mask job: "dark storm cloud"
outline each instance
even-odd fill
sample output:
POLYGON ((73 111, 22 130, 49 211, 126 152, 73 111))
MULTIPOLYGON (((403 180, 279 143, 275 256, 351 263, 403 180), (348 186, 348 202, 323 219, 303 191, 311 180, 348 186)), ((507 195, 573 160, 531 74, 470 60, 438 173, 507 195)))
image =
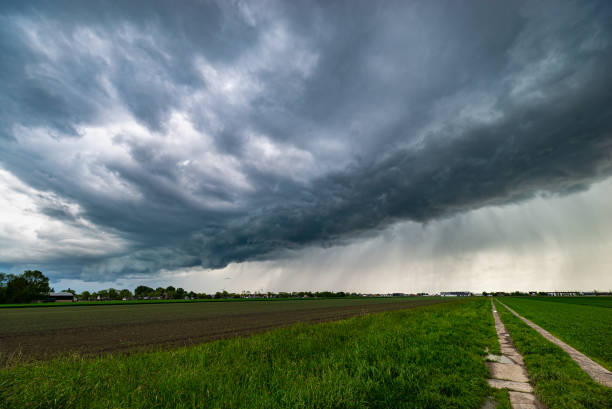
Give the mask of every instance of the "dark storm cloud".
MULTIPOLYGON (((562 107, 540 106, 536 109, 509 111, 506 120, 493 126, 466 131, 458 140, 447 142, 448 135, 435 136, 421 150, 396 152, 381 162, 333 175, 318 181, 301 202, 251 217, 239 226, 216 232, 200 247, 211 251, 202 258, 218 262, 214 266, 222 266, 231 261, 241 261, 282 248, 289 248, 305 244, 331 242, 403 219, 424 222, 489 205, 502 205, 528 199, 538 192, 567 193, 585 189, 594 181, 610 175, 612 171, 612 140, 609 128, 612 117, 612 98, 605 87, 589 90, 588 100, 581 89, 572 104, 561 103, 562 107)), ((606 82, 612 85, 612 76, 606 82)))
MULTIPOLYGON (((311 245, 333 245, 374 231, 400 220, 426 222, 486 206, 519 202, 542 192, 569 194, 612 174, 612 74, 611 6, 606 2, 560 3, 466 2, 380 3, 206 3, 126 3, 4 5, 1 11, 0 68, 2 75, 2 166, 34 189, 49 191, 79 206, 80 216, 130 242, 119 255, 84 256, 82 263, 53 263, 72 266, 66 274, 91 278, 146 273, 185 266, 221 267, 231 262, 275 257, 284 250, 311 245), (87 127, 104 129, 105 144, 92 147, 78 145, 87 127), (145 128, 110 126, 127 114, 145 128), (56 144, 31 142, 42 133, 50 134, 56 144)), ((60 204, 39 207, 44 215, 69 222, 75 215, 60 204)))

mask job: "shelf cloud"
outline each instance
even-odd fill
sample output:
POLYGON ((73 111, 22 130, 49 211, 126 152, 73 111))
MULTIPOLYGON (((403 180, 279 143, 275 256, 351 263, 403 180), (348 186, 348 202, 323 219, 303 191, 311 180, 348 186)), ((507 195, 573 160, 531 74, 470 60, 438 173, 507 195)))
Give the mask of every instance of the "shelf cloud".
POLYGON ((163 271, 193 267, 217 269, 241 262, 278 262, 300 251, 310 252, 350 245, 385 233, 400 223, 430 224, 456 218, 479 209, 521 203, 544 197, 570 196, 612 176, 612 6, 607 2, 479 2, 334 2, 140 2, 46 3, 4 2, 0 9, 0 90, 0 191, 8 201, 0 205, 0 267, 8 271, 37 265, 58 279, 105 280, 151 276, 163 271))

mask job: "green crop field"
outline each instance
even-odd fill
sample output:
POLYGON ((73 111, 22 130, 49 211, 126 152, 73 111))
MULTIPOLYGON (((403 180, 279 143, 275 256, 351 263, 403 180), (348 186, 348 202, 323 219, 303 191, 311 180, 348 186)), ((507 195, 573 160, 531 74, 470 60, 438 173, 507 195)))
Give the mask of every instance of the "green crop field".
MULTIPOLYGON (((582 297, 528 297, 529 300, 534 300, 548 302, 554 302, 568 304, 574 304, 590 306, 597 306, 601 307, 612 308, 612 297, 608 296, 586 296, 582 297)), ((528 298, 526 297, 519 297, 522 298, 528 298)))
MULTIPOLYGON (((329 323, 296 325, 251 336, 234 338, 166 351, 147 352, 91 358, 65 357, 14 366, 0 370, 0 407, 64 408, 68 407, 85 408, 127 407, 134 408, 230 407, 235 408, 373 408, 479 408, 492 391, 486 384, 488 373, 484 359, 484 348, 498 349, 489 300, 484 299, 468 299, 403 310, 366 315, 329 323)), ((507 396, 501 407, 508 407, 507 396)), ((503 393, 494 393, 504 399, 503 393)))
POLYGON ((500 300, 521 315, 535 323, 599 363, 608 369, 612 369, 612 309, 600 304, 605 304, 608 298, 604 301, 591 297, 576 297, 574 301, 568 301, 572 298, 560 298, 553 301, 543 300, 536 300, 527 297, 515 298, 506 297, 500 300), (579 302, 586 303, 592 302, 593 306, 580 304, 579 302))
MULTIPOLYGON (((549 409, 608 409, 612 407, 612 389, 596 383, 560 348, 546 339, 498 303, 496 303, 497 310, 517 349, 523 356, 531 381, 534 385, 536 394, 549 409)), ((509 300, 506 296, 502 301, 507 304, 509 300)), ((520 304, 513 299, 511 303, 516 305, 520 304)), ((531 301, 537 305, 539 301, 531 301)), ((576 305, 567 305, 571 307, 576 307, 576 305)))

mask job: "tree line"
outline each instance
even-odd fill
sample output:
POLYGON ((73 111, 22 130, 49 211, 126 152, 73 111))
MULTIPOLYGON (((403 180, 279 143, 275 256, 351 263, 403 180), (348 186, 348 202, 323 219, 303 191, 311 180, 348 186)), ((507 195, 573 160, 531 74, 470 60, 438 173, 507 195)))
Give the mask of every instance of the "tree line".
MULTIPOLYGON (((78 301, 117 300, 146 299, 214 299, 247 298, 333 298, 351 296, 360 296, 356 293, 326 291, 318 292, 303 291, 297 292, 259 292, 253 293, 247 292, 237 293, 224 291, 219 291, 213 294, 200 293, 170 286, 153 288, 140 284, 133 292, 128 289, 118 289, 112 288, 95 291, 85 291, 78 293, 74 290, 69 288, 61 291, 71 293, 78 301)), ((28 303, 48 300, 50 292, 55 290, 49 286, 49 279, 41 272, 37 270, 28 270, 18 275, 0 273, 0 304, 13 303, 28 303)))
POLYGON ((41 272, 37 270, 27 270, 18 275, 10 274, 0 273, 0 303, 28 303, 48 298, 48 293, 53 290, 49 285, 49 279, 41 272))

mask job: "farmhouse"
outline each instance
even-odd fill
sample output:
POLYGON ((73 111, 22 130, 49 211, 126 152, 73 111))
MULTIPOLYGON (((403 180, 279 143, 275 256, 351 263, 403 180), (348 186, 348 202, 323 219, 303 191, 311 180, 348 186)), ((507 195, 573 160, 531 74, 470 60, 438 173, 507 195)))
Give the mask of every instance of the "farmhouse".
POLYGON ((72 293, 68 292, 51 292, 48 297, 47 300, 49 302, 73 302, 74 300, 74 296, 72 293))

